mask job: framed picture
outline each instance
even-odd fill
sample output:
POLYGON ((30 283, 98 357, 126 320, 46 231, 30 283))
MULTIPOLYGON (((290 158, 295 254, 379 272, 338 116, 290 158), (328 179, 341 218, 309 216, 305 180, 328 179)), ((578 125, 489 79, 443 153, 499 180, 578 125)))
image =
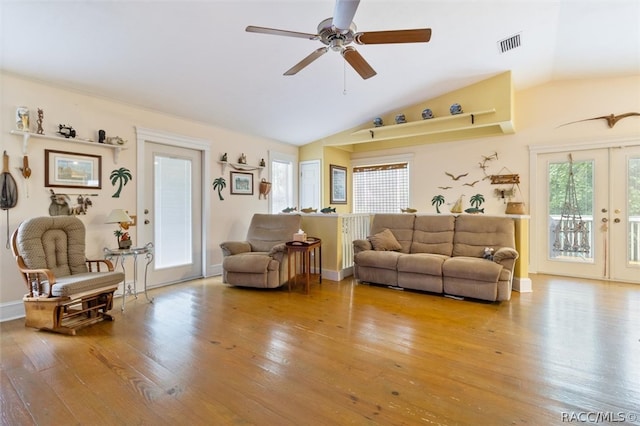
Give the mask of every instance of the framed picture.
POLYGON ((230 192, 231 194, 248 195, 253 195, 253 173, 239 172, 235 172, 231 171, 230 174, 230 182, 231 180, 230 192))
POLYGON ((346 167, 339 166, 335 165, 330 165, 330 204, 347 204, 347 171, 346 167))
POLYGON ((57 187, 80 188, 101 189, 102 180, 101 177, 101 156, 97 155, 81 154, 61 151, 45 150, 45 187, 57 187))

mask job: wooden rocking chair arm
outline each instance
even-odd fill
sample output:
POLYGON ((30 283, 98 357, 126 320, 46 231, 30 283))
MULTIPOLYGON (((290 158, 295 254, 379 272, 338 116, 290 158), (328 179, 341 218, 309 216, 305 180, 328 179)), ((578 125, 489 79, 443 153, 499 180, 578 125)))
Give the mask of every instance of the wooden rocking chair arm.
POLYGON ((86 259, 86 262, 90 272, 93 272, 93 267, 95 263, 96 271, 96 272, 100 272, 100 265, 102 264, 106 266, 109 272, 110 271, 114 271, 114 267, 112 262, 110 260, 104 259, 86 259))

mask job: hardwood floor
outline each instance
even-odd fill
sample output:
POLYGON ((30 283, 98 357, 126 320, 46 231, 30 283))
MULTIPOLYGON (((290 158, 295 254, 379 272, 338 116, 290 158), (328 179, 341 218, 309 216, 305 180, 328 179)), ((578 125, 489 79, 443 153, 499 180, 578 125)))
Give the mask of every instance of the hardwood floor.
POLYGON ((115 424, 271 425, 416 424, 489 424, 493 425, 585 423, 640 423, 640 290, 640 286, 533 275, 534 293, 513 293, 512 301, 493 304, 357 284, 351 281, 312 283, 309 296, 298 287, 293 292, 234 288, 221 284, 219 277, 152 290, 155 304, 147 304, 143 294, 136 300, 128 298, 125 314, 114 308, 116 322, 105 322, 80 330, 74 338, 25 328, 22 320, 1 323, 1 418, 4 425, 115 424))

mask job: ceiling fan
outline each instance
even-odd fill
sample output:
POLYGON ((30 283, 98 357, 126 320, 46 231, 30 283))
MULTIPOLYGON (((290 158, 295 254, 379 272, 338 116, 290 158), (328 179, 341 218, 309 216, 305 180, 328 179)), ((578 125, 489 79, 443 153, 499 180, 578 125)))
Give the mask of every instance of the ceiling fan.
POLYGON ((310 40, 318 40, 327 46, 319 48, 303 59, 284 73, 284 75, 294 75, 303 69, 324 54, 331 50, 340 52, 345 59, 364 80, 377 75, 375 71, 350 43, 354 42, 361 45, 374 44, 407 43, 429 42, 431 35, 431 28, 365 32, 357 32, 356 25, 352 22, 360 0, 336 0, 333 16, 322 21, 317 28, 317 34, 306 33, 270 28, 254 26, 245 27, 247 32, 302 38, 310 40))

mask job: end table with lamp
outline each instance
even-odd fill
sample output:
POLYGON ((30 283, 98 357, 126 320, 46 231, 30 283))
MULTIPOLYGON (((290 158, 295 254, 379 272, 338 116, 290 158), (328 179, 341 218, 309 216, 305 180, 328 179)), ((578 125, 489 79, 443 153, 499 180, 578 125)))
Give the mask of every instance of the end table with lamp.
POLYGON ((114 261, 114 267, 120 264, 125 275, 125 279, 123 283, 123 295, 122 312, 125 307, 126 296, 133 294, 137 299, 137 260, 139 255, 144 255, 146 260, 144 280, 144 291, 146 299, 152 304, 153 300, 149 298, 147 291, 147 276, 148 268, 153 260, 153 244, 149 243, 142 247, 131 247, 131 239, 127 231, 129 227, 135 225, 135 220, 123 209, 113 209, 108 216, 105 223, 117 223, 120 228, 113 232, 117 239, 118 245, 117 249, 104 248, 104 255, 106 259, 114 261), (126 276, 125 261, 127 257, 132 257, 133 261, 133 290, 130 283, 127 287, 126 280, 126 276))

